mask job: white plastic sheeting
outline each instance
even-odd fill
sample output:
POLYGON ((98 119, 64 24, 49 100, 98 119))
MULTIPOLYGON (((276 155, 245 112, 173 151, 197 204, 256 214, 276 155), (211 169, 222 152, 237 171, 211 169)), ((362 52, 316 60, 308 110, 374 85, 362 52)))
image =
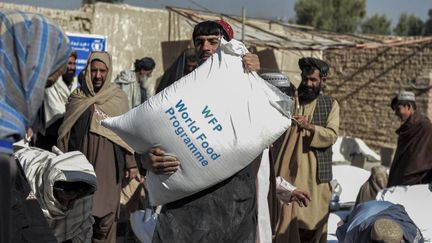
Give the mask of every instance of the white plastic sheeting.
POLYGON ((352 161, 352 155, 357 154, 362 154, 371 161, 380 161, 381 159, 380 155, 379 155, 367 146, 364 141, 358 138, 349 137, 345 136, 346 137, 338 137, 336 142, 332 147, 333 154, 332 161, 352 161))
POLYGON ((355 202, 359 190, 363 183, 367 181, 370 176, 370 172, 364 169, 353 166, 347 165, 335 165, 332 167, 333 171, 333 179, 336 179, 342 187, 342 191, 338 201, 341 203, 346 203, 355 202))

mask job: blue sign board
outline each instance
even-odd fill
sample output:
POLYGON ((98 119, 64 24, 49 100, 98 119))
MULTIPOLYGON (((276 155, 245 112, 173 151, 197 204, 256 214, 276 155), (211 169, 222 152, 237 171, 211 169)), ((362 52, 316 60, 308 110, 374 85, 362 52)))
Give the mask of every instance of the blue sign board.
POLYGON ((81 70, 85 69, 86 63, 89 55, 91 51, 107 51, 107 37, 105 36, 89 34, 82 34, 66 33, 69 39, 69 43, 72 49, 76 51, 78 57, 76 61, 76 74, 78 75, 81 70))

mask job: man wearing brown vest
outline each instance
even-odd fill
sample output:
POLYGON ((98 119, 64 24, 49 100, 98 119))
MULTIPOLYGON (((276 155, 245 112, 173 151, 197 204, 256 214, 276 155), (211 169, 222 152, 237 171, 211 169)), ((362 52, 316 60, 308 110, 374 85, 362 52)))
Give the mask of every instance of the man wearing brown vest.
POLYGON ((290 183, 308 192, 312 198, 308 207, 301 207, 296 203, 284 204, 277 200, 273 203, 272 212, 275 231, 274 242, 326 242, 328 213, 331 196, 331 188, 329 183, 332 178, 332 169, 331 165, 332 155, 331 148, 338 136, 339 126, 339 106, 336 100, 321 94, 329 69, 328 64, 317 58, 301 58, 298 63, 301 70, 302 81, 299 86, 293 125, 275 143, 271 150, 271 156, 275 165, 275 174, 282 177, 290 183))

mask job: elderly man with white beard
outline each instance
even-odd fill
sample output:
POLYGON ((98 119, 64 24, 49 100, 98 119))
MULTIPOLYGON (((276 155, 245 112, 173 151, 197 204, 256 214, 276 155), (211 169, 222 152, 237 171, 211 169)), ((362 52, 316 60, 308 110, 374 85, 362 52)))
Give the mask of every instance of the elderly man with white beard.
POLYGON ((128 100, 129 110, 141 104, 148 99, 149 95, 149 88, 147 80, 151 75, 156 65, 154 61, 151 57, 144 57, 144 58, 136 60, 134 64, 134 70, 125 70, 121 71, 114 81, 117 85, 119 87, 128 95, 128 100))

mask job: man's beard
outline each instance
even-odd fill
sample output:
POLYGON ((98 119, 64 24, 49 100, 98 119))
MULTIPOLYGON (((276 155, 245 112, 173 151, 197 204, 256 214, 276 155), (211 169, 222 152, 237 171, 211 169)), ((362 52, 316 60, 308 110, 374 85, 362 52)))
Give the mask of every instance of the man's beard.
POLYGON ((146 88, 146 83, 148 79, 148 76, 144 74, 145 75, 138 76, 138 81, 140 85, 142 88, 146 88))
POLYGON ((71 72, 69 71, 67 72, 62 75, 62 79, 65 83, 67 86, 71 85, 75 76, 75 72, 71 72))
POLYGON ((301 83, 298 89, 298 95, 300 103, 309 103, 316 99, 319 95, 321 90, 319 86, 317 87, 312 88, 308 88, 304 83, 301 83))

